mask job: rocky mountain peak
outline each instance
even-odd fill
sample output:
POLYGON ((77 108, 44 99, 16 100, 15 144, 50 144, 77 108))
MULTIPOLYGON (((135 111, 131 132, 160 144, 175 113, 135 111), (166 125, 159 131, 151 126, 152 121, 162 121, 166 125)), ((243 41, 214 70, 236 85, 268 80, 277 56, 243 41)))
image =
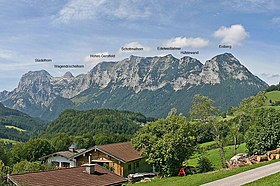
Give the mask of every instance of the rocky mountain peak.
POLYGON ((243 80, 249 80, 253 82, 255 81, 254 75, 244 66, 240 63, 238 59, 234 57, 231 53, 225 53, 216 56, 206 62, 204 66, 204 70, 210 72, 210 73, 212 77, 217 76, 216 80, 224 80, 228 79, 243 80))
POLYGON ((68 71, 61 77, 66 78, 74 78, 74 77, 71 72, 68 71))
POLYGON ((127 61, 134 62, 135 63, 136 61, 136 63, 140 61, 142 58, 143 57, 132 55, 127 59, 123 61, 127 61))
POLYGON ((40 70, 38 71, 30 71, 22 76, 25 77, 36 77, 40 76, 43 77, 41 76, 46 77, 50 77, 51 75, 45 70, 40 70))
POLYGON ((162 60, 165 62, 170 62, 168 63, 172 62, 171 63, 175 61, 173 60, 179 60, 172 55, 173 54, 169 54, 167 55, 166 55, 160 58, 162 60))
POLYGON ((198 65, 200 67, 204 66, 203 65, 200 61, 194 58, 187 56, 185 56, 181 58, 180 61, 181 63, 185 63, 189 65, 198 65))
POLYGON ((0 92, 0 100, 2 100, 6 98, 8 96, 9 92, 7 90, 3 90, 5 91, 0 92))
POLYGON ((172 54, 168 54, 163 57, 167 58, 175 58, 172 54))
MULTIPOLYGON (((114 62, 102 62, 98 64, 86 74, 82 74, 75 77, 68 71, 61 77, 52 77, 46 70, 36 71, 31 71, 23 75, 17 88, 10 92, 0 93, 0 101, 4 101, 4 105, 31 113, 31 109, 36 114, 38 110, 48 108, 57 97, 61 97, 65 99, 72 99, 78 103, 88 99, 88 95, 93 97, 89 100, 94 104, 105 105, 112 99, 116 99, 121 100, 126 99, 126 94, 120 94, 118 98, 113 98, 110 91, 125 91, 129 95, 151 94, 155 95, 149 102, 153 102, 156 94, 161 91, 166 91, 170 93, 175 92, 181 93, 190 91, 199 90, 204 87, 223 86, 229 82, 234 82, 237 88, 241 82, 245 87, 249 85, 257 90, 262 89, 268 85, 259 79, 251 73, 230 53, 224 53, 214 57, 203 64, 197 59, 187 56, 178 59, 170 54, 163 56, 147 57, 131 56, 123 60, 114 62), (98 92, 105 97, 99 97, 98 92), (106 92, 104 96, 102 91, 106 92), (79 95, 82 99, 78 99, 79 95)), ((110 104, 115 105, 119 104, 119 102, 110 104)))
POLYGON ((40 85, 44 85, 49 84, 50 80, 52 76, 46 71, 45 70, 42 70, 38 71, 29 71, 28 73, 24 74, 20 80, 18 87, 19 90, 22 90, 29 89, 29 87, 33 87, 35 88, 34 84, 40 85))
POLYGON ((226 64, 224 63, 228 64, 232 64, 241 65, 241 64, 238 60, 238 59, 234 57, 231 53, 223 53, 225 54, 221 54, 214 57, 209 61, 212 62, 216 62, 221 64, 222 65, 226 64))

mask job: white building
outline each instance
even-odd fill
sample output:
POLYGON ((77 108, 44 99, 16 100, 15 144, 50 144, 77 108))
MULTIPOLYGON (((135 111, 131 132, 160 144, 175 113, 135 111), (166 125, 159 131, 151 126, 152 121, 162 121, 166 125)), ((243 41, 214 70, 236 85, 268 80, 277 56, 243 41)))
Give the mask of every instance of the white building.
POLYGON ((87 149, 75 149, 75 146, 72 145, 69 149, 68 151, 64 151, 56 152, 52 154, 42 157, 40 159, 45 161, 46 163, 55 165, 56 167, 61 168, 69 168, 76 167, 76 161, 75 159, 71 159, 72 157, 72 156, 76 155, 76 154, 86 150, 87 149))

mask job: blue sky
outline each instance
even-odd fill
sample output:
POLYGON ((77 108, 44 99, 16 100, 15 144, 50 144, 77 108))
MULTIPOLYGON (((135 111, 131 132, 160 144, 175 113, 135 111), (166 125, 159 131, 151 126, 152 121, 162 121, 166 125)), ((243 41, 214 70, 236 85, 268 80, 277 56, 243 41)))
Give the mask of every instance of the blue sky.
POLYGON ((171 46, 180 47, 185 51, 199 51, 200 55, 192 55, 203 63, 219 53, 230 52, 236 57, 253 73, 270 84, 277 84, 280 80, 280 1, 274 0, 184 0, 98 0, 0 0, 0 91, 15 89, 22 75, 29 71, 45 69, 53 76, 60 76, 70 69, 59 69, 52 67, 56 64, 81 64, 86 66, 82 69, 73 69, 69 70, 75 75, 87 72, 102 60, 94 58, 88 58, 90 54, 108 53, 117 55, 112 59, 105 59, 105 61, 117 61, 133 55, 144 56, 155 56, 170 53, 179 58, 183 56, 177 51, 156 51, 157 46, 171 46), (135 52, 123 52, 119 49, 124 46, 135 47, 143 47, 145 51, 135 52), (34 58, 43 58, 52 59, 52 63, 35 63, 34 58), (225 49, 217 48, 219 44, 233 45, 233 49, 225 49))

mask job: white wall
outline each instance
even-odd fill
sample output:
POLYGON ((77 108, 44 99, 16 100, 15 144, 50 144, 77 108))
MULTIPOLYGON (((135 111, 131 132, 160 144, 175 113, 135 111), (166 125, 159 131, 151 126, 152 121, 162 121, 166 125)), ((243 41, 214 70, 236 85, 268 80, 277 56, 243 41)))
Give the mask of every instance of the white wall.
POLYGON ((46 162, 50 164, 50 163, 55 162, 61 162, 70 163, 70 167, 76 167, 76 162, 75 161, 71 161, 68 159, 64 157, 60 156, 56 156, 52 157, 49 157, 46 162))

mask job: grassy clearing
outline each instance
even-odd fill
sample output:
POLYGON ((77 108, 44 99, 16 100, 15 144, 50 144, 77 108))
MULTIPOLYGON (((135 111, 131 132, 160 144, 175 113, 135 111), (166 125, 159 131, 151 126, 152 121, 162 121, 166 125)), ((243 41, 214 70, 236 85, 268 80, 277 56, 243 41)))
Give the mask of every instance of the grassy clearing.
POLYGON ((6 128, 18 130, 20 132, 26 132, 26 130, 20 128, 10 125, 5 125, 6 128))
POLYGON ((274 174, 263 178, 255 181, 248 184, 243 185, 245 186, 265 186, 263 185, 268 186, 280 186, 279 177, 280 179, 280 172, 275 174, 274 174))
POLYGON ((201 149, 202 148, 206 148, 215 144, 217 143, 214 141, 209 141, 211 142, 207 142, 200 144, 201 149))
POLYGON ((272 100, 273 102, 278 101, 280 101, 280 91, 270 91, 272 92, 268 92, 265 94, 267 98, 267 102, 269 102, 269 100, 272 100))
POLYGON ((3 142, 7 144, 14 144, 19 142, 14 140, 8 139, 0 138, 0 142, 3 142))
POLYGON ((264 106, 261 108, 270 108, 280 110, 280 106, 264 106))
MULTIPOLYGON (((206 153, 206 155, 212 163, 213 167, 214 165, 215 170, 218 170, 222 168, 221 163, 219 151, 219 149, 211 149, 213 150, 208 150, 206 153)), ((226 147, 225 148, 225 152, 226 158, 227 160, 234 156, 234 146, 228 146, 226 147)), ((194 154, 196 155, 192 156, 190 160, 188 160, 187 165, 196 166, 197 166, 198 158, 199 158, 199 154, 194 154)), ((245 144, 244 142, 243 144, 239 145, 239 146, 237 149, 237 153, 243 153, 247 151, 245 144)), ((209 145, 213 142, 208 142, 207 144, 203 144, 204 146, 209 145)))
MULTIPOLYGON (((157 178, 155 179, 150 182, 142 183, 137 183, 133 185, 137 185, 142 186, 140 185, 149 186, 159 186, 157 185, 164 186, 168 186, 172 185, 181 186, 196 186, 210 182, 220 179, 230 176, 249 170, 259 167, 279 161, 277 160, 273 160, 275 161, 264 162, 257 164, 251 165, 244 167, 237 168, 229 170, 222 170, 201 174, 190 175, 188 176, 183 177, 179 177, 161 178, 163 179, 157 178)), ((263 184, 266 185, 270 185, 268 184, 263 184)))

